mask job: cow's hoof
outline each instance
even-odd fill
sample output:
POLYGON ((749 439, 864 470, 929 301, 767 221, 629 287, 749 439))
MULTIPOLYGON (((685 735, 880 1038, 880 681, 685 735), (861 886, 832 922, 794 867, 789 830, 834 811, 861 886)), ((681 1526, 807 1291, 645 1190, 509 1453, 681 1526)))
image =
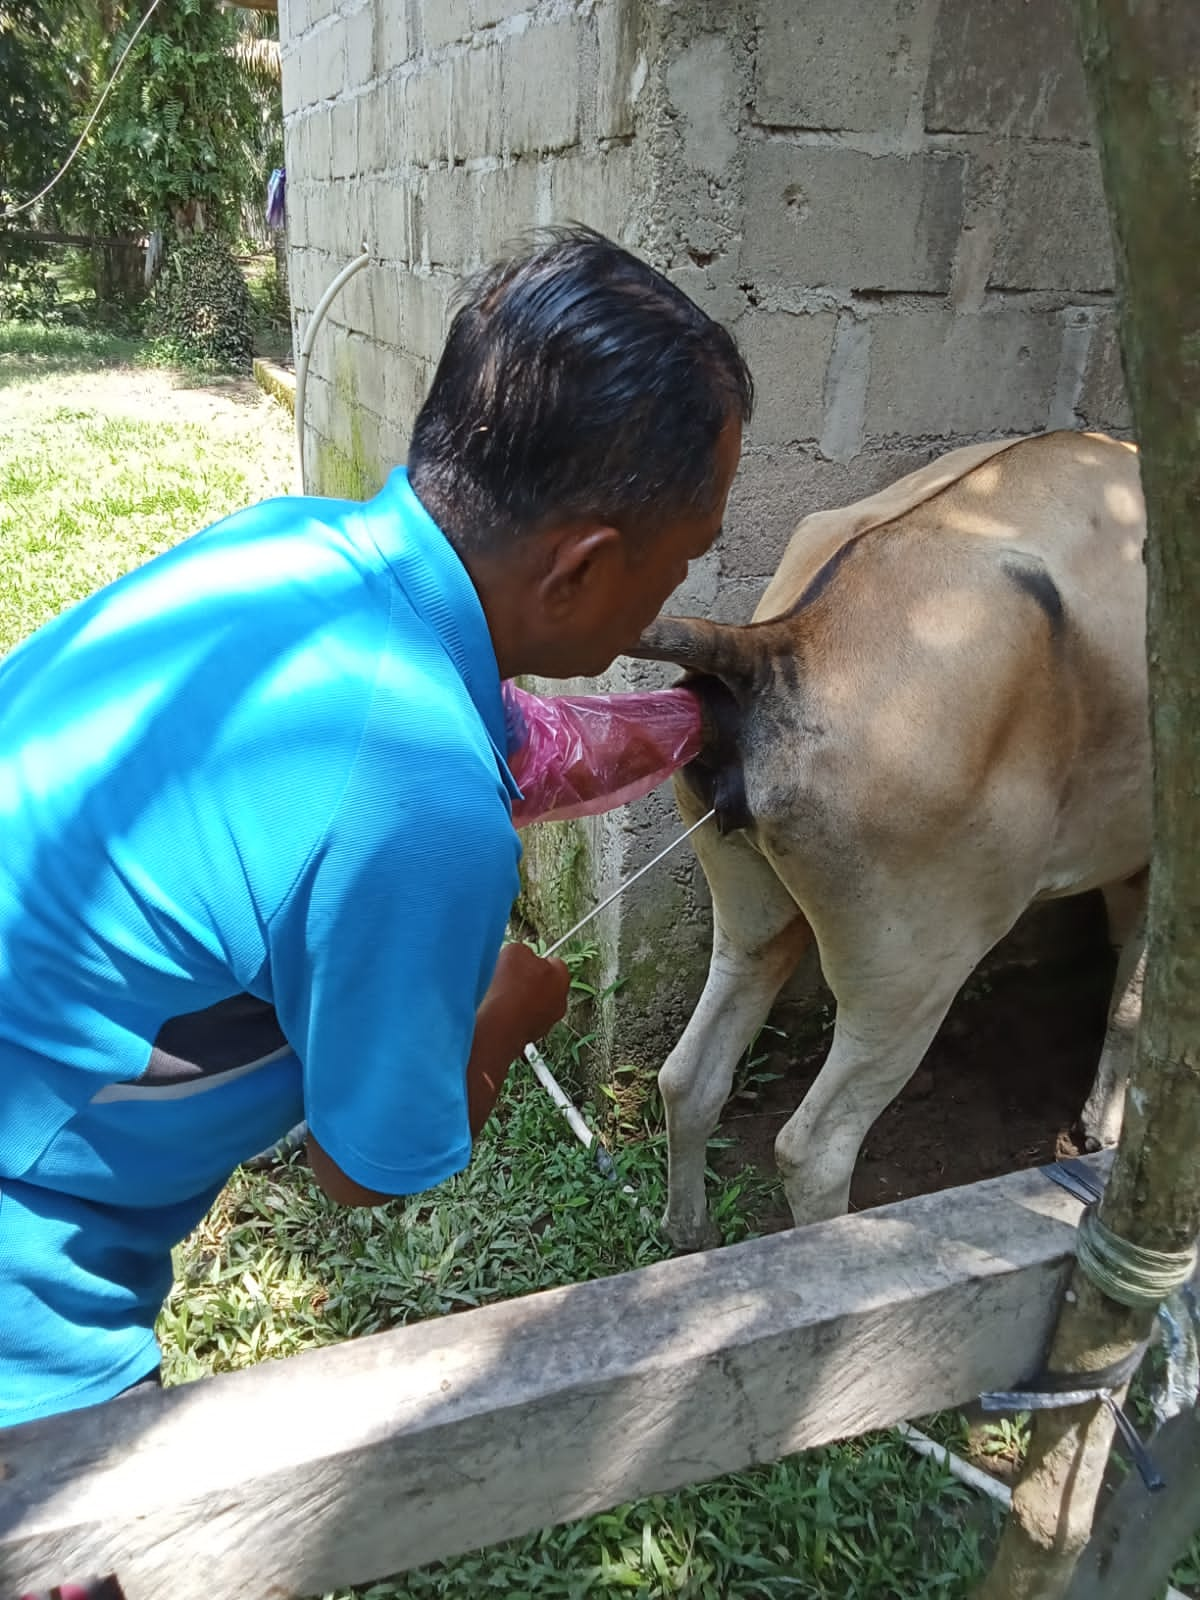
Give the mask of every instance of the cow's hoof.
POLYGON ((706 1217, 700 1225, 677 1223, 667 1213, 662 1219, 662 1228, 676 1253, 693 1253, 717 1247, 721 1244, 721 1233, 710 1218, 706 1217))

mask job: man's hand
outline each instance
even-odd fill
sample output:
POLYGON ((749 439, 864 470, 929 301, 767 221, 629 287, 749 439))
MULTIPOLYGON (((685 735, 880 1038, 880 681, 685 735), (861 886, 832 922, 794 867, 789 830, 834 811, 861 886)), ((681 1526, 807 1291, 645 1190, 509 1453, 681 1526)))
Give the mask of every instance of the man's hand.
POLYGON ((526 1042, 538 1039, 566 1014, 570 977, 564 961, 539 957, 528 945, 508 944, 501 949, 492 982, 477 1013, 476 1027, 467 1073, 470 1128, 473 1136, 483 1127, 498 1097, 510 1065, 526 1042))
POLYGON ((492 981, 481 1005, 478 1018, 493 1007, 510 1011, 516 1022, 520 1045, 540 1038, 566 1014, 571 976, 565 962, 557 958, 543 958, 525 943, 510 943, 501 948, 492 981))

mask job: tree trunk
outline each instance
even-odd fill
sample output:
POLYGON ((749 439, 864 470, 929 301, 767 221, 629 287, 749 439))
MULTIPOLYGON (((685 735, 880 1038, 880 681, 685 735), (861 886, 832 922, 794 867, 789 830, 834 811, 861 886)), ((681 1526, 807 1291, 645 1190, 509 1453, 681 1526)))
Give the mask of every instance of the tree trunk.
MULTIPOLYGON (((1122 1139, 1100 1217, 1115 1233, 1151 1250, 1186 1251, 1200 1231, 1200 748, 1200 648, 1192 642, 1200 583, 1200 49, 1200 4, 1195 0, 1076 0, 1078 27, 1097 128, 1117 263, 1122 351, 1147 501, 1148 630, 1155 832, 1148 918, 1148 965, 1141 1030, 1122 1139)), ((1106 1413, 1095 1406, 1038 1414, 1028 1459, 992 1571, 978 1600, 1061 1600, 1087 1539, 1113 1430, 1106 1413)), ((1128 1310, 1107 1299, 1076 1270, 1047 1361, 1053 1372, 1098 1370, 1133 1350, 1149 1331, 1152 1312, 1128 1310)))

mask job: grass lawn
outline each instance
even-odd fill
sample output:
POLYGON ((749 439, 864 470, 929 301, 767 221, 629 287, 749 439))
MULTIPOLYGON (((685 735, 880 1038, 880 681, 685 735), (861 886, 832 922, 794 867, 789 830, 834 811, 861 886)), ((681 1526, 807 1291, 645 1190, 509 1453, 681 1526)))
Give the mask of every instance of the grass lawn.
POLYGON ((292 436, 290 416, 247 380, 207 380, 202 384, 181 382, 169 372, 137 363, 139 347, 103 334, 0 324, 0 651, 6 650, 56 612, 229 511, 290 488, 292 436))
MULTIPOLYGON (((666 1149, 655 1125, 624 1127, 615 1151, 621 1183, 602 1180, 529 1075, 518 1069, 468 1171, 433 1194, 371 1211, 338 1209, 317 1191, 299 1157, 265 1174, 238 1172, 202 1225, 176 1252, 177 1283, 159 1322, 167 1382, 178 1382, 529 1291, 618 1272, 663 1258, 657 1219, 663 1204, 666 1149)), ((610 1512, 354 1592, 367 1600, 495 1595, 552 1600, 682 1596, 713 1600, 965 1600, 982 1571, 998 1524, 995 1508, 885 1434, 811 1452, 668 1496, 638 1501, 610 1512)), ((237 506, 288 487, 291 429, 287 414, 236 386, 180 389, 167 374, 138 367, 135 347, 80 334, 40 336, 0 327, 0 651, 97 585, 237 506)), ((746 1236, 757 1184, 744 1176, 717 1190, 716 1211, 728 1242, 746 1236)), ((1020 1449, 1020 1431, 1008 1422, 988 1436, 996 1449, 1020 1449)), ((944 1438, 960 1431, 955 1417, 937 1423, 944 1438)))

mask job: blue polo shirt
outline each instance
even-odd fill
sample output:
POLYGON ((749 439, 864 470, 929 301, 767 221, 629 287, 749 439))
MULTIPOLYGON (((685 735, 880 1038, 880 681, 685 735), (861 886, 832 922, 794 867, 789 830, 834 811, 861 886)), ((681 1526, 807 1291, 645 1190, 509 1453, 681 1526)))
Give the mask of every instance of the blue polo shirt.
POLYGON ((369 504, 282 498, 234 515, 108 587, 37 632, 0 665, 0 1426, 107 1399, 157 1365, 152 1325, 171 1282, 170 1248, 198 1222, 235 1166, 306 1117, 320 1144, 354 1181, 401 1195, 435 1185, 466 1165, 470 1152, 465 1073, 477 1007, 490 981, 518 881, 500 680, 485 617, 467 573, 398 470, 369 504))

